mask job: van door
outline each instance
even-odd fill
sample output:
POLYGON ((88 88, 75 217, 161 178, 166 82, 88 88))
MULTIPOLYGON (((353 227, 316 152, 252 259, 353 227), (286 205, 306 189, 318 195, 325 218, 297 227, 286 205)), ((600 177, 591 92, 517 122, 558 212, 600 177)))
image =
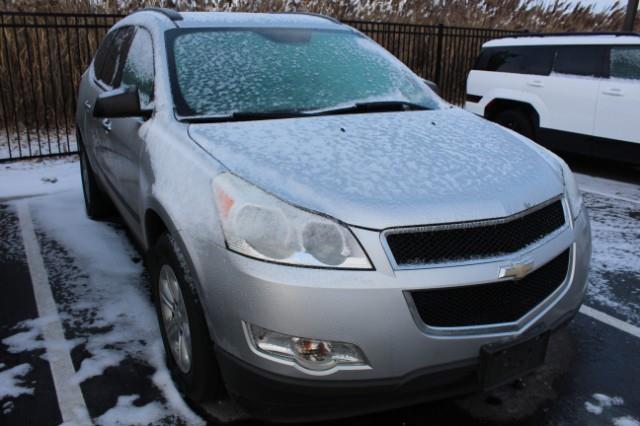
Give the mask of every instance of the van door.
POLYGON ((610 50, 608 65, 610 78, 602 80, 598 96, 594 135, 598 137, 628 142, 640 143, 640 126, 638 122, 640 107, 640 46, 612 46, 610 50))

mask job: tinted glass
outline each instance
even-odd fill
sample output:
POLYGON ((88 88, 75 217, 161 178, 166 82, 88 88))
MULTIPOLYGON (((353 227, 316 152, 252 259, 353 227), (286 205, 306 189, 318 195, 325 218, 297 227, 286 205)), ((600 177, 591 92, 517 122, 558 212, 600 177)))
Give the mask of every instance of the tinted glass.
POLYGON ((438 105, 423 82, 405 66, 382 48, 361 35, 348 31, 329 31, 301 29, 230 29, 226 30, 174 30, 168 36, 168 44, 174 100, 179 114, 183 116, 217 116, 240 112, 309 111, 349 106, 357 102, 380 101, 407 101, 434 108, 438 105))
POLYGON ((556 49, 556 56, 554 64, 554 72, 561 74, 565 74, 587 76, 602 76, 604 57, 604 49, 600 46, 558 46, 556 49))
POLYGON ((553 48, 546 46, 528 46, 526 47, 510 47, 488 48, 484 49, 476 62, 474 69, 487 71, 528 74, 547 75, 550 73, 553 56, 553 48))
POLYGON ((140 94, 141 107, 147 107, 153 98, 154 78, 153 49, 151 34, 149 34, 146 30, 139 28, 136 32, 128 52, 127 58, 122 73, 121 86, 137 86, 140 94))
POLYGON ((640 80, 640 47, 634 46, 630 46, 628 47, 612 47, 610 55, 610 77, 615 78, 631 79, 640 80))
POLYGON ((103 64, 97 77, 108 86, 116 87, 119 85, 122 72, 122 68, 133 34, 135 31, 134 27, 124 27, 115 31, 110 44, 106 52, 103 64))
POLYGON ((514 47, 505 47, 503 48, 492 48, 484 49, 476 63, 475 69, 486 71, 518 73, 522 67, 523 57, 519 49, 514 47))

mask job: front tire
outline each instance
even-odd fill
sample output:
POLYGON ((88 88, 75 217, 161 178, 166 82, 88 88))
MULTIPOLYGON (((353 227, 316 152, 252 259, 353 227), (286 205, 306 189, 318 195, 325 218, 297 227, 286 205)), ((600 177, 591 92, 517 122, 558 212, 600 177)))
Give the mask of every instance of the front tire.
POLYGON ((533 140, 534 136, 535 136, 534 127, 530 119, 523 113, 517 110, 506 110, 497 114, 494 121, 499 124, 516 132, 528 138, 533 140))
POLYGON ((166 354, 167 363, 178 389, 192 401, 199 402, 219 396, 222 386, 215 356, 202 309, 184 256, 175 241, 169 234, 165 233, 158 240, 151 252, 149 260, 151 271, 153 296, 166 354))

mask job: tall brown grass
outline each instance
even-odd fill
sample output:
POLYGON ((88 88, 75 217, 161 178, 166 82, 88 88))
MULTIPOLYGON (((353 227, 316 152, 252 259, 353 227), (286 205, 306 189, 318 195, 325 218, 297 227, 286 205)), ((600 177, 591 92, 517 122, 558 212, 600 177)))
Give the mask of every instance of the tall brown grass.
MULTIPOLYGON (((312 0, 98 0, 3 0, 4 10, 101 13, 126 13, 149 6, 169 7, 184 11, 192 10, 265 12, 270 11, 306 11, 326 14, 345 20, 373 20, 425 24, 442 23, 446 25, 493 28, 526 29, 533 31, 608 31, 619 30, 623 25, 626 1, 617 1, 605 9, 599 9, 593 5, 563 0, 547 1, 537 0, 312 0)), ((640 32, 640 21, 635 29, 640 32)))

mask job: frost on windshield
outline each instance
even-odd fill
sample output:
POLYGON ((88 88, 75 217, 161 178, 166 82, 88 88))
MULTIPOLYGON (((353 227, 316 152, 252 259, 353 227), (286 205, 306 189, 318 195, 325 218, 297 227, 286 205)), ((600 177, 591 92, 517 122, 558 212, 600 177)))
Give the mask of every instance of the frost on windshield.
POLYGON ((233 112, 297 111, 323 109, 372 100, 395 100, 419 103, 432 108, 437 105, 419 79, 407 68, 385 51, 361 36, 350 32, 290 29, 258 29, 246 30, 189 32, 176 37, 173 47, 178 97, 178 109, 181 115, 227 115, 233 112))

